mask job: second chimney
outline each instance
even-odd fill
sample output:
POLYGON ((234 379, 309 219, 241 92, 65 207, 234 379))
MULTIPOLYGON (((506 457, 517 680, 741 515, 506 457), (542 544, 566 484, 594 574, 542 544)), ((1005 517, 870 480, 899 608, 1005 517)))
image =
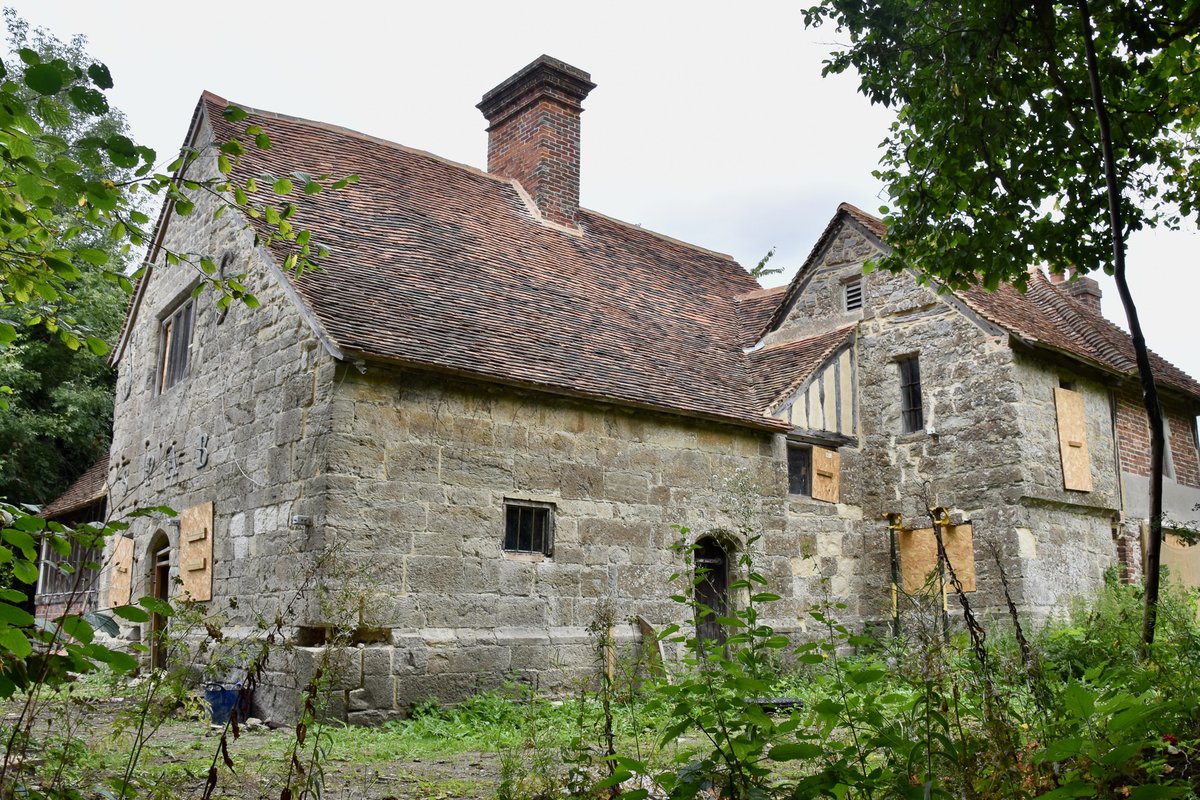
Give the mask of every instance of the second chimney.
POLYGON ((577 226, 580 178, 580 118, 583 100, 595 86, 589 74, 556 59, 543 55, 486 94, 477 107, 489 122, 488 172, 518 180, 546 219, 571 227, 577 226))

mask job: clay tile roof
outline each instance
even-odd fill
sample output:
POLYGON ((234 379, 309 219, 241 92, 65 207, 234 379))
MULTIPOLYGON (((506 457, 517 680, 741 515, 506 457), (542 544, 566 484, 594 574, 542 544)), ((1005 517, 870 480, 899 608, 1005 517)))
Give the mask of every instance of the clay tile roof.
MULTIPOLYGON (((1009 284, 1003 284, 996 291, 988 292, 979 285, 953 293, 983 317, 1020 338, 1081 359, 1128 378, 1137 379, 1137 370, 1131 337, 1121 328, 1051 284, 1040 270, 1032 270, 1027 291, 1023 294, 1009 284)), ((1200 383, 1152 351, 1150 357, 1156 380, 1160 384, 1200 399, 1200 383)), ((882 238, 885 232, 883 221, 847 203, 842 203, 830 226, 835 224, 842 213, 848 214, 882 238)))
POLYGON ((756 378, 757 398, 760 408, 765 411, 801 384, 853 335, 856 326, 850 325, 803 339, 751 352, 748 357, 756 378))
POLYGON ((875 234, 881 238, 885 235, 886 230, 881 219, 864 211, 846 201, 839 204, 838 210, 846 213, 875 234))
POLYGON ((104 497, 107 493, 108 454, 106 454, 93 465, 58 497, 45 506, 40 515, 50 519, 87 506, 104 497))
MULTIPOLYGON (((777 427, 757 413, 744 357, 735 296, 758 290, 758 283, 731 257, 688 245, 587 210, 580 211, 576 233, 543 222, 515 183, 412 149, 333 126, 251 110, 249 119, 235 127, 222 117, 223 100, 207 93, 201 100, 218 141, 236 135, 244 124, 260 124, 274 142, 267 152, 251 148, 235 169, 243 174, 303 172, 360 175, 360 182, 344 190, 294 198, 299 208, 292 222, 332 249, 320 268, 294 279, 299 294, 343 353, 485 379, 683 413, 777 427)), ((287 251, 274 250, 280 264, 287 251)))
MULTIPOLYGON (((1003 285, 991 293, 978 286, 955 293, 980 315, 1026 340, 1073 355, 1127 377, 1136 378, 1137 370, 1131 336, 1116 325, 1056 287, 1038 270, 1031 274, 1027 292, 1023 295, 1010 285, 1003 285)), ((1150 358, 1156 381, 1165 386, 1200 399, 1200 384, 1181 370, 1151 351, 1150 358)))
POLYGON ((740 327, 742 346, 750 347, 757 343, 762 332, 787 292, 788 286, 782 285, 768 289, 763 289, 736 296, 734 300, 740 327))

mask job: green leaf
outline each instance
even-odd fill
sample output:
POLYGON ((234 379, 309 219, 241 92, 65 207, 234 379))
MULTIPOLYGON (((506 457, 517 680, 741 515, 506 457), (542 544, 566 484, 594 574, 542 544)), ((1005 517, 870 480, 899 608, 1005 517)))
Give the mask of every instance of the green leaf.
POLYGON ((815 744, 804 742, 797 742, 774 745, 768 752, 768 758, 774 761, 783 761, 818 758, 824 754, 824 748, 815 744))
POLYGON ((282 195, 286 195, 291 193, 293 189, 293 184, 291 180, 285 177, 275 180, 273 186, 273 191, 277 194, 282 195))
POLYGON ((28 601, 28 595, 15 589, 7 588, 0 588, 0 599, 12 603, 22 603, 28 601))
POLYGON ((0 623, 16 626, 29 626, 34 624, 34 619, 33 615, 23 609, 18 608, 7 603, 0 602, 0 623))
POLYGON ((100 356, 106 355, 109 351, 109 347, 104 340, 96 337, 86 337, 85 342, 89 350, 93 355, 100 356))
POLYGON ((1035 760, 1039 762, 1052 762, 1063 761, 1077 756, 1082 752, 1083 740, 1078 738, 1068 738, 1051 742, 1035 755, 1035 760))
POLYGON ((46 520, 40 517, 29 515, 17 517, 13 522, 13 526, 19 530, 32 533, 44 531, 46 527, 46 520))
POLYGON ((231 105, 226 107, 222 110, 222 114, 226 120, 235 123, 245 119, 250 115, 242 108, 231 105))
POLYGON ((161 616, 170 617, 174 615, 174 611, 169 602, 155 597, 145 596, 138 599, 137 603, 144 608, 161 616))
POLYGON ((68 96, 75 107, 84 113, 94 116, 101 116, 109 110, 107 99, 102 93, 89 87, 75 86, 68 91, 68 96))
POLYGON ((64 85, 64 77, 60 69, 52 64, 35 64, 28 67, 24 76, 24 81, 27 86, 42 95, 52 95, 61 91, 64 85))
POLYGON ((1090 797, 1096 795, 1096 786, 1078 780, 1061 787, 1037 796, 1037 800, 1066 800, 1067 798, 1090 797))
POLYGON ((35 560, 36 556, 36 549, 34 541, 30 534, 21 530, 8 528, 3 530, 2 536, 5 541, 23 551, 29 560, 35 560))
POLYGON ((28 560, 14 559, 12 563, 12 567, 14 575, 17 579, 24 583, 32 585, 36 583, 38 578, 38 569, 36 564, 28 560))
POLYGON ((1064 691, 1062 698, 1064 707, 1076 718, 1083 719, 1091 716, 1095 708, 1095 696, 1091 690, 1077 682, 1070 682, 1064 691))
POLYGON ((866 670, 848 671, 847 675, 850 681, 858 685, 863 685, 877 681, 886 675, 885 670, 873 669, 864 669, 866 670))
POLYGON ((111 609, 112 613, 131 622, 138 623, 144 623, 150 621, 150 614, 141 608, 131 605, 126 605, 117 607, 111 609))
POLYGON ((268 135, 264 133, 261 133, 255 136, 255 146, 264 151, 272 148, 272 142, 268 135))
POLYGON ((0 646, 13 654, 18 658, 23 659, 29 657, 32 653, 32 647, 25 633, 19 629, 13 628, 0 628, 0 646))
POLYGON ((68 615, 61 618, 61 623, 63 631, 78 641, 84 644, 90 644, 94 639, 94 630, 90 623, 78 615, 68 615))
POLYGON ((77 251, 78 256, 90 264, 97 266, 103 266, 109 261, 109 254, 105 251, 93 248, 84 248, 77 251))
POLYGON ((101 63, 96 63, 89 66, 87 70, 87 74, 94 84, 101 89, 109 89, 114 86, 110 71, 107 66, 101 63))

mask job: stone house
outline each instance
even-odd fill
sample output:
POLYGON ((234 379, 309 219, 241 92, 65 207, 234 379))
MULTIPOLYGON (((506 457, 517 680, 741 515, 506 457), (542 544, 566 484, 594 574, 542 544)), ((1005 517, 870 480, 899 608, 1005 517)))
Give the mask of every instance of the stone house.
MULTIPOLYGON (((142 518, 113 545, 98 583, 102 607, 145 594, 192 597, 224 621, 227 634, 252 636, 256 617, 282 614, 295 647, 273 659, 256 701, 263 715, 288 718, 317 658, 331 648, 340 664, 332 711, 355 723, 386 719, 426 696, 454 699, 511 677, 557 692, 596 667, 589 625, 612 600, 620 640, 637 641, 643 630, 685 617, 667 581, 685 562, 673 546, 682 536, 711 571, 697 590, 712 604, 725 603, 738 556, 747 546, 778 594, 770 624, 803 633, 806 608, 826 594, 846 603, 848 621, 870 625, 892 617, 890 516, 898 532, 903 589, 915 589, 931 566, 928 506, 945 507, 954 566, 981 609, 1001 609, 1000 565, 1024 611, 1041 618, 1098 585, 1106 568, 1138 569, 1136 492, 1147 469, 1129 339, 1099 315, 1098 290, 1086 277, 1058 284, 1035 272, 1028 291, 935 293, 906 274, 864 273, 862 264, 887 248, 880 221, 844 203, 790 284, 765 290, 733 259, 579 207, 579 124, 591 78, 574 67, 543 56, 489 92, 479 105, 489 124, 488 172, 327 124, 250 110, 276 146, 246 154, 237 170, 361 175, 347 190, 298 199, 295 223, 332 248, 320 271, 284 275, 285 248, 258 246, 247 220, 213 216, 213 199, 199 196, 191 216, 167 208, 114 357, 120 375, 107 485, 113 511, 163 504, 181 510, 177 522, 142 518), (216 253, 228 272, 245 272, 262 308, 219 310, 187 268, 164 268, 166 251, 216 253)), ((1173 499, 1186 506, 1200 497, 1195 421, 1200 384, 1159 358, 1154 364, 1169 409, 1173 499)), ((218 96, 202 96, 186 141, 195 148, 240 134, 218 96)))

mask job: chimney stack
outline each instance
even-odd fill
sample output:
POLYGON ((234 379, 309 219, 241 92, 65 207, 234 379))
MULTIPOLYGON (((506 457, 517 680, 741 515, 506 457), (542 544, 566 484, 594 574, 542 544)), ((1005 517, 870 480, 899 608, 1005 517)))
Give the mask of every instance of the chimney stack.
POLYGON ((1101 314, 1101 304, 1102 292, 1097 281, 1093 278, 1077 275, 1063 287, 1069 295, 1082 305, 1088 308, 1097 314, 1101 314))
POLYGON ((1073 268, 1066 272, 1050 273, 1049 278, 1052 284, 1082 305, 1099 315, 1101 314, 1101 304, 1102 292, 1097 281, 1077 272, 1073 268))
POLYGON ((583 100, 595 86, 589 74, 556 59, 543 55, 484 95, 477 107, 489 121, 488 172, 519 181, 545 218, 566 226, 576 227, 579 204, 580 162, 580 118, 583 100))

